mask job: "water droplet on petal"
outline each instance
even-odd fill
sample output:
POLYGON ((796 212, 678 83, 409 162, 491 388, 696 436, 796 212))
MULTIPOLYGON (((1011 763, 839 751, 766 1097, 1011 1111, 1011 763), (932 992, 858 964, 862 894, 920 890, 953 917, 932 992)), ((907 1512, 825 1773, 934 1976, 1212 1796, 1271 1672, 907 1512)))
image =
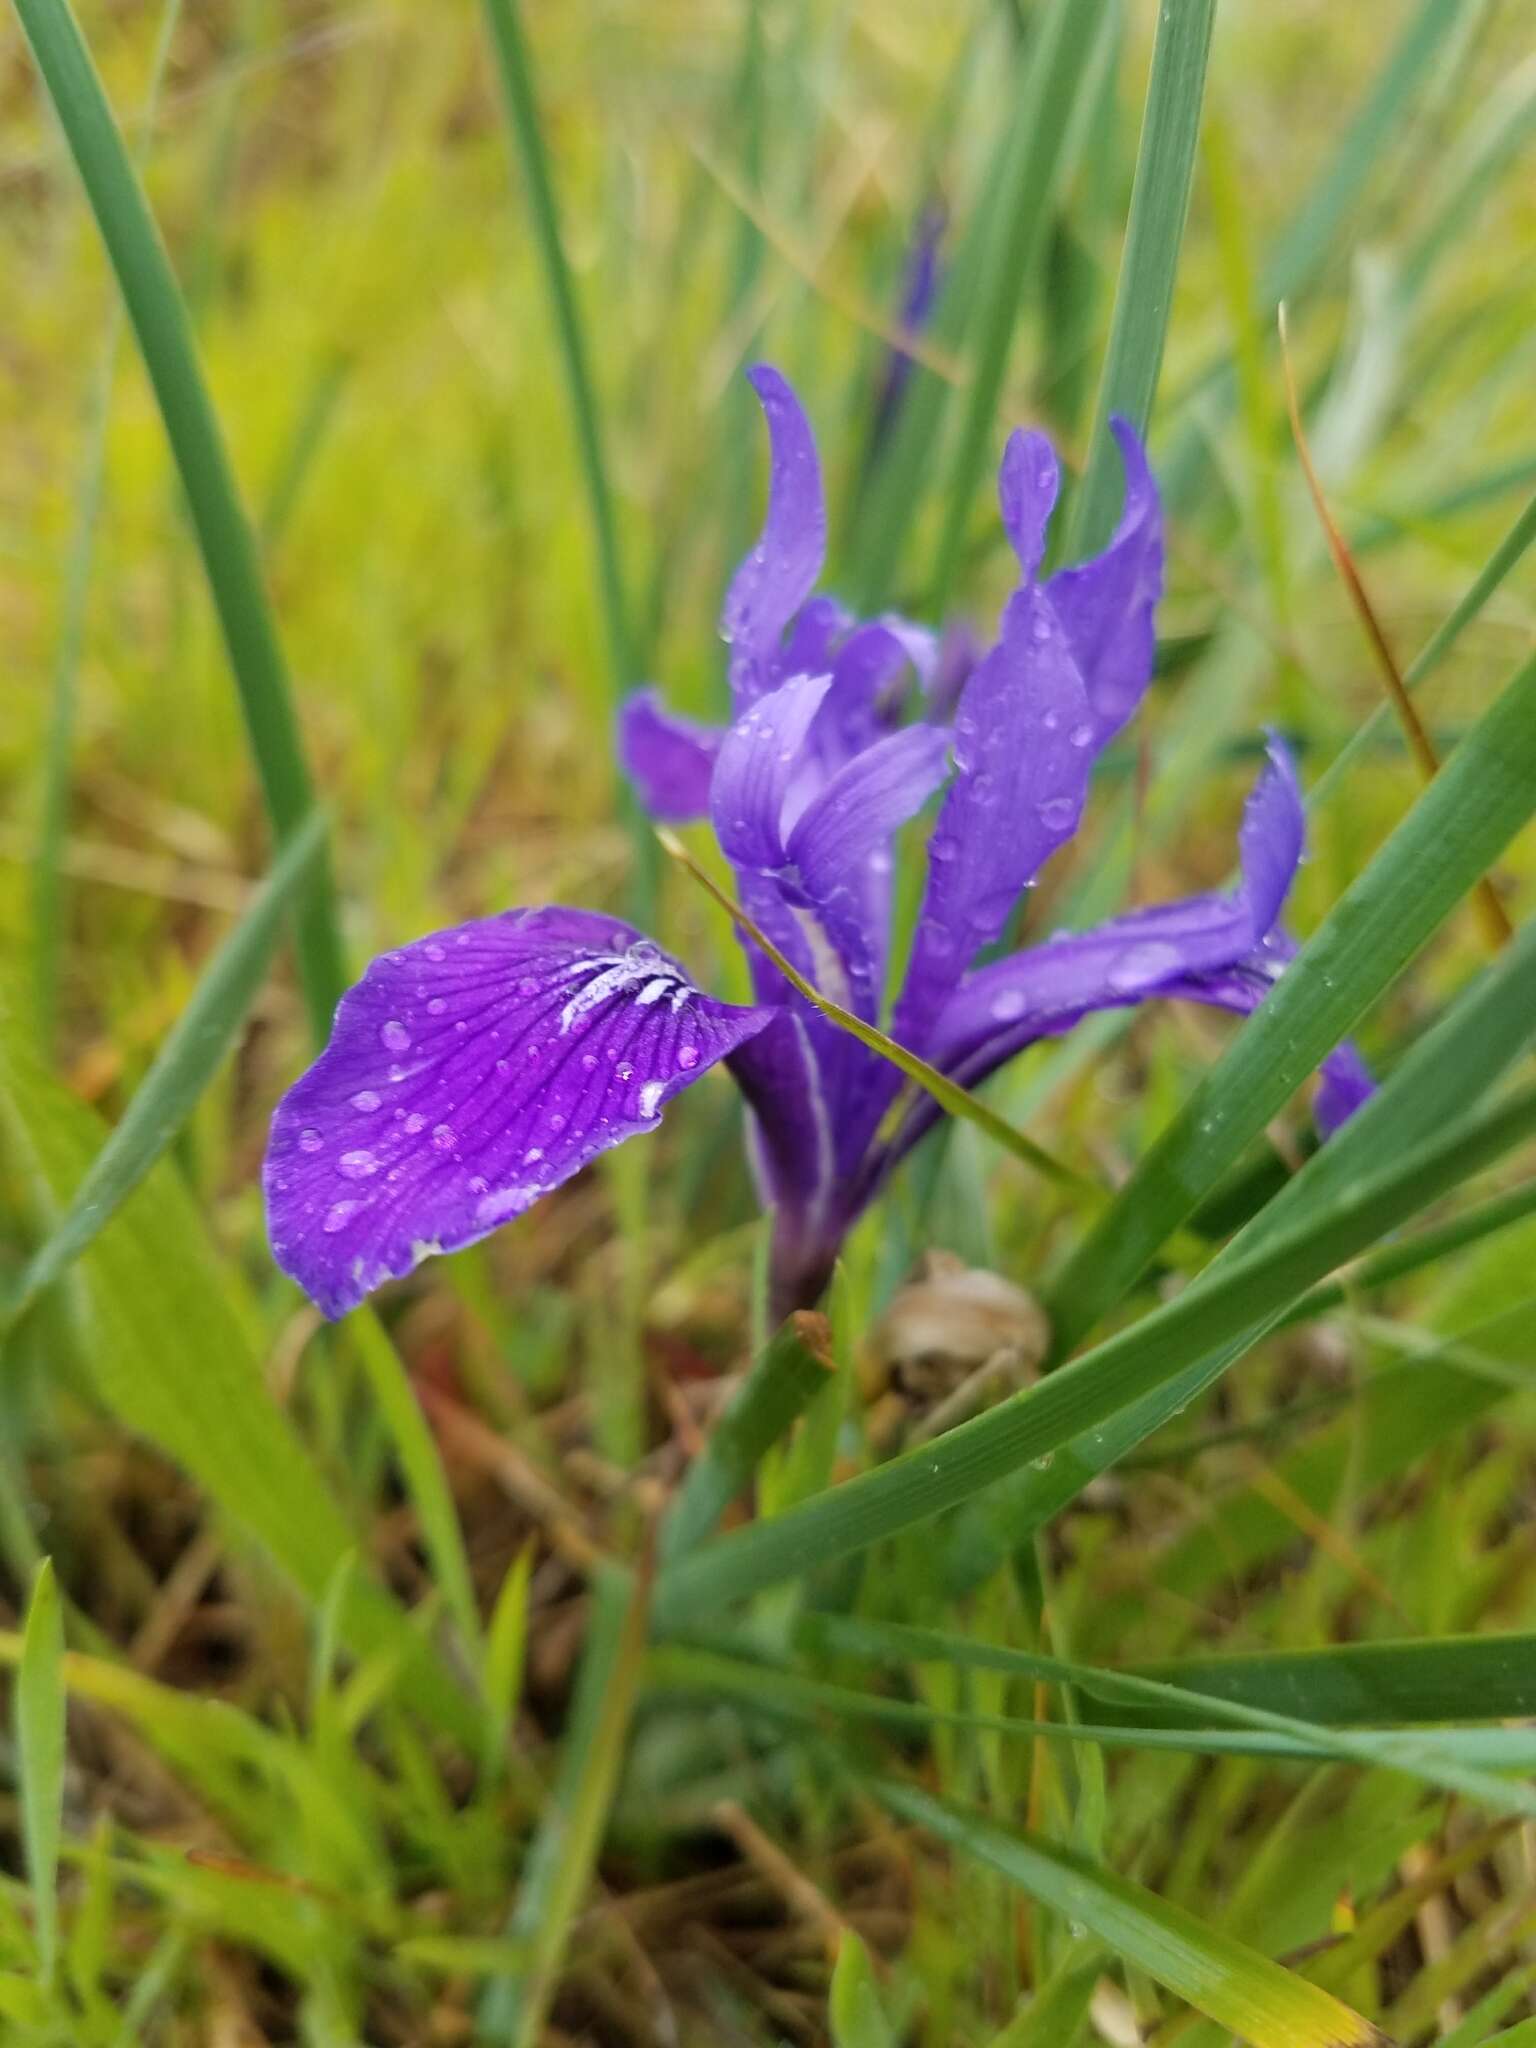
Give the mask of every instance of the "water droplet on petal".
POLYGON ((528 1149, 524 1155, 524 1164, 535 1164, 543 1160, 545 1155, 542 1148, 536 1146, 528 1149))
POLYGON ((1162 942, 1151 941, 1133 947, 1110 968, 1107 977, 1109 986, 1118 993, 1131 993, 1147 988, 1177 972, 1182 965, 1181 956, 1175 946, 1162 942))
POLYGON ((1085 722, 1074 727, 1069 735, 1070 744, 1077 749, 1085 748, 1092 743, 1094 736, 1093 724, 1085 722))
POLYGON ((371 1113, 378 1110, 381 1105, 381 1098, 375 1091, 363 1089, 354 1094, 350 1099, 352 1107, 362 1113, 371 1113))
POLYGON ((621 1062, 615 1069, 616 1078, 622 1081, 627 1081, 633 1077, 635 1069, 630 1062, 621 1062))
POLYGON ((453 1128, 445 1123, 440 1123, 433 1128, 431 1139, 433 1146, 440 1151, 448 1151, 454 1148, 457 1141, 453 1128))
POLYGON ((435 1016, 442 1015, 447 1006, 444 998, 434 997, 428 1001, 427 1006, 428 1013, 435 1016))
POLYGON ((316 1128, 310 1127, 301 1131, 298 1141, 299 1148, 306 1153, 314 1153, 322 1148, 324 1141, 322 1134, 316 1128))
POLYGON ((1015 1021, 1023 1015, 1027 1006, 1025 996, 1018 990, 1005 990, 996 997, 990 1006, 990 1017, 999 1024, 1015 1021))
POLYGON ((700 1057, 698 1048, 692 1045, 684 1045, 678 1049, 677 1062, 680 1068, 691 1069, 697 1066, 700 1057))
POLYGON ((440 944, 434 942, 425 944, 423 950, 426 958, 435 962, 441 962, 446 956, 446 949, 440 944))
POLYGON ((1037 814, 1042 824, 1052 831, 1060 831, 1070 829, 1077 819, 1077 805, 1074 799, 1069 797, 1058 797, 1042 801, 1037 807, 1037 814))
POLYGON ((378 1170, 379 1163, 372 1153, 364 1148, 342 1153, 337 1162, 338 1172, 351 1179, 367 1178, 378 1170))
POLYGON ((361 1205, 355 1200, 342 1200, 332 1205, 328 1210, 322 1222, 322 1231, 327 1234, 335 1234, 345 1227, 361 1205))
POLYGON ((407 1135, 417 1135, 425 1127, 426 1119, 421 1113, 412 1112, 405 1117, 403 1128, 407 1135))
POLYGON ((397 1052, 407 1050, 411 1044, 410 1034, 402 1022, 396 1019, 390 1019, 380 1029, 380 1039, 386 1049, 397 1052))

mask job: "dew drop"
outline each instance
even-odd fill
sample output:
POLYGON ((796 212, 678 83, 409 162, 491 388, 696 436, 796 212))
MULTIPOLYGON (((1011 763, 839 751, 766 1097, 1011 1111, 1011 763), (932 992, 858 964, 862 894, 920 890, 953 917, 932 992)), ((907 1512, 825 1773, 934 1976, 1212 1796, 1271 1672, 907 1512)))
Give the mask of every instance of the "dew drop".
POLYGON ((536 1146, 528 1149, 524 1155, 524 1163, 530 1165, 539 1163, 545 1156, 542 1148, 536 1146))
POLYGON ((684 1069, 692 1069, 697 1066, 700 1057, 698 1048, 692 1045, 685 1045, 680 1047, 677 1056, 677 1064, 684 1069))
POLYGON ((378 1170, 379 1162, 370 1151, 363 1148, 342 1153, 337 1162, 337 1170, 348 1179, 362 1179, 370 1176, 378 1170))
POLYGON ((403 1023, 396 1019, 390 1019, 380 1029, 380 1039, 386 1049, 398 1052, 408 1049, 411 1042, 410 1035, 403 1023))
POLYGON ((488 1192, 489 1183, 483 1176, 472 1176, 468 1184, 470 1192, 480 1196, 488 1192))
POLYGON ((299 1148, 306 1153, 314 1153, 321 1149, 324 1142, 322 1134, 315 1128, 309 1127, 301 1131, 298 1141, 299 1148))
POLYGON ((407 1135, 417 1135, 425 1127, 426 1119, 421 1113, 412 1112, 405 1117, 403 1128, 407 1135))
POLYGON ((1004 990, 992 1002, 989 1013, 994 1022, 1003 1023, 1015 1021, 1023 1015, 1027 1007, 1025 995, 1017 990, 1004 990))
POLYGON ((1075 821, 1077 810, 1075 800, 1067 796, 1044 800, 1037 807, 1037 814, 1042 824, 1052 831, 1069 829, 1075 821))
POLYGON ((433 1146, 440 1151, 450 1151, 458 1141, 452 1127, 443 1122, 433 1128, 431 1139, 433 1146))
POLYGON ((429 1014, 436 1016, 442 1015, 447 1006, 445 998, 439 997, 431 998, 426 1006, 429 1014))
POLYGON ((599 1063, 596 1055, 589 1052, 581 1056, 581 1066, 588 1072, 596 1069, 599 1063))
POLYGON ((1051 732, 1058 730, 1060 725, 1060 714, 1053 709, 1048 711, 1043 715, 1042 723, 1045 730, 1051 732))
POLYGON ((1094 737, 1094 726, 1090 723, 1084 722, 1074 727, 1069 735, 1070 744, 1075 748, 1082 749, 1090 745, 1094 737))
POLYGON ((446 956, 446 950, 440 943, 430 942, 423 947, 424 954, 427 959, 436 962, 442 961, 446 956))
POLYGON ((377 1111, 381 1105, 381 1097, 374 1091, 365 1089, 357 1092, 350 1099, 352 1107, 362 1113, 371 1113, 377 1111))
POLYGON ((322 1229, 325 1234, 334 1234, 342 1230, 361 1205, 355 1200, 342 1200, 332 1205, 328 1210, 322 1222, 322 1229))
POLYGON ((633 1078, 634 1072, 633 1065, 628 1062, 621 1062, 615 1069, 616 1078, 623 1082, 633 1078))
POLYGON ((1119 993, 1130 993, 1149 986, 1176 972, 1181 965, 1181 957, 1177 949, 1166 943, 1153 941, 1132 947, 1110 970, 1107 977, 1110 987, 1119 993))

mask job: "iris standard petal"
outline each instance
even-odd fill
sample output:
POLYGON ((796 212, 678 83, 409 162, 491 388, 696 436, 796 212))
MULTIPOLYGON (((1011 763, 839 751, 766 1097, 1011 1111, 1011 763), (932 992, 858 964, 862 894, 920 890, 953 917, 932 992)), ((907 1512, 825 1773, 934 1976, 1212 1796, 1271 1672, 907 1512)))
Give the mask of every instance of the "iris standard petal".
POLYGON ((378 958, 340 1004, 328 1048, 279 1103, 273 1122, 264 1174, 273 1254, 329 1317, 339 1316, 387 1279, 408 1273, 425 1254, 465 1246, 522 1211, 609 1146, 656 1125, 665 1101, 763 1029, 772 1012, 724 1004, 694 989, 681 967, 631 927, 592 912, 553 908, 512 911, 444 931, 378 958))
POLYGON ((1053 610, 1039 590, 1025 588, 1009 602, 1001 641, 973 671, 960 700, 955 723, 955 775, 929 842, 929 875, 907 980, 896 1014, 896 1036, 920 1049, 921 1035, 979 949, 997 939, 1021 891, 1032 883, 1047 860, 1077 829, 1088 786, 1095 732, 1081 675, 1053 610))
POLYGON ((807 734, 831 686, 831 676, 798 676, 753 702, 725 733, 712 779, 710 809, 716 835, 726 856, 740 867, 760 871, 777 869, 784 862, 785 802, 804 764, 807 734))
POLYGON ((1060 618, 1085 683, 1100 747, 1130 718, 1150 682, 1155 658, 1154 612, 1162 590, 1163 550, 1160 502, 1141 442, 1127 421, 1117 417, 1111 421, 1125 470, 1125 500, 1117 530, 1104 552, 1086 563, 1056 573, 1044 587, 1060 618))
POLYGON ((999 501, 1004 526, 1015 552, 1026 584, 1034 581, 1044 554, 1049 523, 1059 491, 1059 465, 1052 445, 1044 435, 1034 430, 1016 430, 1007 442, 998 478, 999 501))
POLYGON ((1249 901, 1256 943, 1274 928, 1302 858, 1305 844, 1305 813, 1294 759, 1285 744, 1273 733, 1268 738, 1266 765, 1246 804, 1238 837, 1244 889, 1249 901))
POLYGON ((711 779, 724 732, 668 712, 654 686, 635 691, 624 703, 619 714, 618 750, 621 765, 651 817, 670 823, 690 822, 707 815, 711 779))
POLYGON ((813 590, 825 555, 827 523, 818 456, 810 425, 790 385, 778 371, 760 364, 747 373, 763 408, 770 438, 770 480, 768 508, 760 538, 736 572, 726 596, 721 621, 722 636, 733 646, 729 673, 737 707, 751 703, 773 684, 772 663, 785 629, 813 590))
POLYGON ((802 814, 789 837, 787 879, 795 895, 802 897, 833 948, 846 976, 846 993, 839 997, 870 1022, 876 1018, 881 994, 890 909, 891 841, 898 828, 916 814, 941 785, 947 772, 949 737, 941 728, 919 725, 886 736, 846 763, 802 814))

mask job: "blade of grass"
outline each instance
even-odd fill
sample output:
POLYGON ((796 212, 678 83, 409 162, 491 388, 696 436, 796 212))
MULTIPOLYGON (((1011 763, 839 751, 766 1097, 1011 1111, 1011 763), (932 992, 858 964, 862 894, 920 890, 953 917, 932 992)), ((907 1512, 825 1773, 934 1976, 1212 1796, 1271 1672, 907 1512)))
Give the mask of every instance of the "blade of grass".
MULTIPOLYGON (((1386 688, 1388 703, 1398 718, 1426 783, 1440 772, 1439 756, 1414 706, 1401 669, 1344 536, 1333 517, 1307 441, 1289 348, 1285 306, 1281 303, 1278 322, 1283 381, 1294 443, 1309 493, 1332 558, 1376 658, 1386 688)), ((1479 878, 1473 895, 1489 941, 1496 948, 1508 943, 1513 934, 1510 921, 1488 875, 1479 878)))
MULTIPOLYGON (((85 411, 83 456, 74 496, 74 519, 66 560, 62 609, 53 665, 49 716, 43 758, 37 844, 34 860, 32 905, 35 985, 40 1040, 50 1047, 56 1026, 64 902, 62 856, 68 816, 70 773, 78 674, 84 647, 87 607, 105 479, 108 422, 122 338, 121 308, 113 305, 85 411)), ((147 154, 171 46, 182 8, 182 0, 164 0, 151 59, 133 160, 141 166, 147 154)))
MULTIPOLYGON (((1531 498, 1464 594, 1411 663, 1403 679, 1405 691, 1413 691, 1439 667, 1468 625, 1472 623, 1536 539, 1536 497, 1531 498)), ((1310 792, 1309 809, 1319 809, 1360 765, 1362 755, 1378 744, 1391 717, 1391 707, 1381 704, 1359 728, 1310 792)))
POLYGON ((470 1569, 456 1508, 436 1441, 419 1404, 399 1352, 373 1310, 366 1305, 347 1320, 347 1334, 361 1362, 378 1409, 394 1445, 408 1497, 414 1507, 432 1569, 432 1581, 454 1622, 476 1678, 484 1678, 484 1642, 470 1569))
POLYGON ((870 1790, 900 1818, 928 1832, 953 1849, 984 1862, 1034 1898, 1060 1912, 1069 1924, 1082 1926, 1178 1996, 1258 2048, 1384 2048, 1384 2037, 1366 2020, 1336 1998, 1144 1888, 1038 1836, 1010 1831, 904 1783, 876 1780, 870 1790))
POLYGON ((1004 1119, 984 1099, 970 1093, 903 1045, 817 990, 692 856, 672 832, 659 826, 655 834, 665 849, 707 892, 746 937, 764 953, 794 989, 827 1018, 886 1059, 933 1096, 945 1112, 976 1124, 999 1144, 1043 1176, 1099 1203, 1107 1199, 1099 1185, 1058 1159, 1004 1119))
POLYGON ((765 1452, 778 1441, 838 1370, 830 1351, 831 1331, 825 1317, 813 1311, 797 1311, 789 1317, 751 1368, 712 1429, 706 1447, 693 1462, 666 1518, 659 1551, 664 1562, 689 1552, 712 1532, 725 1508, 750 1481, 765 1452))
POLYGON ((557 1781, 523 1872, 520 1892, 508 1928, 508 1940, 525 1947, 530 1961, 523 1973, 498 1981, 483 2003, 480 2023, 486 2039, 505 2040, 515 2048, 535 2048, 577 1910, 587 1891, 621 1768, 643 1663, 648 1616, 649 1574, 644 1568, 631 1586, 611 1577, 597 1581, 588 1633, 557 1781))
POLYGON ((965 1501, 980 1488, 1034 1460, 1049 1462, 1064 1444, 1182 1373, 1190 1362, 1242 1335, 1247 1344, 1308 1285, 1536 1132, 1536 1087, 1467 1117, 1382 1171, 1360 1174, 1330 1201, 1311 1204, 1304 1218, 1251 1255, 1226 1261, 1184 1294, 987 1413, 772 1520, 728 1533, 670 1566, 658 1590, 658 1620, 678 1626, 784 1577, 805 1573, 965 1501))
MULTIPOLYGON (((199 364, 187 314, 173 270, 67 0, 14 0, 15 8, 66 139, 111 262, 151 381, 179 473, 223 636, 274 834, 283 841, 303 827, 315 806, 282 650, 261 576, 257 552, 199 364)), ((297 911, 297 948, 312 1032, 323 1043, 345 980, 327 861, 322 853, 314 859, 297 911)))
POLYGON ((57 1877, 60 1847, 66 1740, 64 1683, 62 1673, 64 1646, 62 1610, 51 1561, 44 1559, 36 1574, 26 1618, 15 1691, 15 1723, 23 1841, 32 1896, 39 1976, 46 1987, 53 1984, 58 1959, 57 1877))
POLYGON ((1120 414, 1145 436, 1160 371, 1193 175, 1215 5, 1213 0, 1165 0, 1160 9, 1126 237, 1086 468, 1072 507, 1067 553, 1074 560, 1102 547, 1113 527, 1122 491, 1118 456, 1110 430, 1111 415, 1120 414))
POLYGON ((1357 881, 1351 885, 1293 964, 1090 1229, 1052 1287, 1050 1303, 1058 1357, 1066 1354, 1133 1285, 1158 1247, 1192 1211, 1368 1006, 1392 981, 1536 810, 1536 665, 1535 658, 1522 667, 1357 881))
POLYGON ((77 1188, 63 1217, 25 1267, 0 1324, 16 1320, 82 1254, 175 1138, 228 1053, 267 970, 285 915, 323 844, 324 820, 315 812, 283 848, 271 872, 203 974, 194 995, 164 1043, 134 1097, 77 1188))
POLYGON ((1273 1708, 1336 1725, 1370 1721, 1411 1723, 1477 1719, 1509 1719, 1536 1716, 1536 1634, 1503 1634, 1333 1645, 1312 1650, 1254 1653, 1183 1659, 1135 1668, 1137 1674, 1194 1692, 1273 1708))
POLYGON ((967 524, 996 433, 996 416, 1024 287, 1037 265, 1052 212, 1062 149, 1084 80, 1091 75, 1090 57, 1107 13, 1103 0, 1049 0, 1032 38, 1027 73, 1016 116, 1024 141, 1013 159, 1014 185, 1002 203, 979 296, 974 364, 950 472, 929 600, 932 616, 944 617, 964 548, 967 524))
POLYGON ((611 491, 587 349, 562 231, 538 107, 531 61, 522 22, 520 0, 483 0, 484 16, 497 68, 508 127, 521 169, 572 418, 594 542, 597 595, 605 632, 612 690, 615 700, 638 679, 634 670, 611 491))

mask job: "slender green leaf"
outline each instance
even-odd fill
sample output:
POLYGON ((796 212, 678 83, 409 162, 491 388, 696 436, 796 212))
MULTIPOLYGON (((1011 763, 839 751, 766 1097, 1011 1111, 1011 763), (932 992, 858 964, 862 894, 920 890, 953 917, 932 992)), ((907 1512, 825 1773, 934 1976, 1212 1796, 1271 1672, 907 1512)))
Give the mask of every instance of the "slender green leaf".
POLYGON ((520 0, 484 0, 484 13, 502 91, 508 127, 521 168, 572 417, 594 540, 597 593, 607 641, 611 686, 615 699, 636 681, 608 471, 584 333, 565 246, 536 97, 531 60, 522 23, 520 0))
POLYGON ((643 1661, 648 1605, 644 1579, 627 1585, 614 1576, 597 1581, 589 1627, 558 1776, 522 1874, 521 1887, 507 1930, 510 1943, 528 1954, 526 1968, 502 1977, 489 1989, 480 2013, 486 2038, 509 2041, 516 2048, 533 2048, 543 2037, 544 2018, 574 1919, 587 1891, 622 1764, 643 1661))
POLYGON ((1146 1889, 1040 1837, 1011 1831, 903 1783, 877 1780, 872 1789, 897 1816, 929 1832, 956 1851, 977 1858, 1075 1925, 1084 1927, 1175 1994, 1258 2048, 1378 2048, 1384 2039, 1372 2025, 1339 2000, 1146 1889))
POLYGON ((208 966, 192 998, 160 1050, 135 1095, 76 1190, 62 1218, 27 1265, 7 1312, 14 1319, 82 1254, 175 1138, 229 1051, 266 972, 287 910, 323 846, 323 818, 314 813, 282 849, 272 871, 208 966))
MULTIPOLYGON (((45 1046, 51 1043, 56 1020, 64 912, 62 857, 67 825, 77 677, 84 648, 87 607, 105 479, 108 423, 122 337, 121 309, 113 307, 86 404, 83 451, 74 502, 74 517, 65 570, 63 598, 52 672, 50 706, 41 777, 42 786, 33 879, 34 975, 40 1037, 45 1046)), ((182 0, 163 0, 134 155, 140 165, 146 156, 174 34, 182 12, 182 0)))
POLYGON ((897 2038, 883 2010, 868 1951, 858 1936, 850 1930, 842 1937, 830 1985, 828 2014, 834 2048, 895 2048, 897 2038))
POLYGON ((1161 366, 1194 169, 1216 0, 1165 0, 1160 8, 1129 219, 1085 475, 1073 506, 1068 553, 1076 559, 1102 547, 1112 528, 1123 491, 1119 457, 1110 430, 1111 417, 1120 414, 1145 436, 1161 366))
MULTIPOLYGON (((63 130, 112 264, 156 396, 188 503, 274 832, 284 840, 304 827, 315 805, 283 656, 252 537, 198 360, 186 309, 167 254, 67 0, 14 0, 15 8, 63 130)), ((323 1042, 345 979, 326 858, 314 858, 300 900, 297 933, 300 964, 314 1036, 323 1042)))
POLYGON ((27 1871, 31 1885, 40 1977, 51 1985, 58 1962, 57 1886, 65 1764, 65 1693, 62 1671, 64 1644, 62 1609, 51 1562, 45 1558, 36 1576, 28 1609, 16 1685, 15 1726, 27 1871))

